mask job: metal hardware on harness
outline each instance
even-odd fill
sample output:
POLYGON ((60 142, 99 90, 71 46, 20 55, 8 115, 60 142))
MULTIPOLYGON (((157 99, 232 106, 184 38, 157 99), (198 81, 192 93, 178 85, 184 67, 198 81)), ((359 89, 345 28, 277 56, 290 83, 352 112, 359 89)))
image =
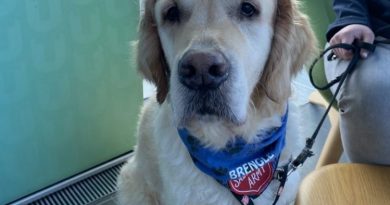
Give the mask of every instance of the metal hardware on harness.
POLYGON ((279 167, 276 171, 274 175, 274 178, 280 181, 280 182, 275 199, 273 203, 273 205, 275 205, 279 199, 283 190, 289 174, 289 167, 291 163, 292 159, 291 157, 288 163, 287 163, 283 166, 279 167))

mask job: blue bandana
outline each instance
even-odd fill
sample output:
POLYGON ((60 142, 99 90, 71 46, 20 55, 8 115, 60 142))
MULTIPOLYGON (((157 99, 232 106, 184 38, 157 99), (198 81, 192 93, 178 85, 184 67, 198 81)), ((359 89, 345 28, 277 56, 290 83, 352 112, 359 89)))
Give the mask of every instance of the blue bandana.
POLYGON ((206 174, 212 177, 222 185, 230 189, 233 194, 244 204, 242 200, 258 197, 267 187, 273 178, 274 173, 277 167, 280 155, 285 143, 286 128, 287 120, 287 112, 282 118, 282 123, 281 127, 272 130, 268 132, 257 135, 262 141, 251 144, 247 144, 240 136, 232 143, 228 143, 225 149, 216 151, 205 147, 194 137, 189 134, 188 130, 182 129, 178 130, 180 137, 187 148, 195 165, 206 174))

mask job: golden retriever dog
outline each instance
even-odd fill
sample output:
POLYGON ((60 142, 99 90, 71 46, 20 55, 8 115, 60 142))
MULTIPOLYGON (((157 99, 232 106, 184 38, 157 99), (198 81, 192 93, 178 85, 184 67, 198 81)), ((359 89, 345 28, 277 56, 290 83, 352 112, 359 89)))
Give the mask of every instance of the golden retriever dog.
MULTIPOLYGON (((280 155, 273 152, 245 161, 239 166, 229 170, 229 166, 237 160, 234 154, 244 152, 241 157, 246 158, 256 151, 257 144, 265 143, 272 133, 282 133, 287 114, 287 105, 291 90, 290 85, 292 78, 315 53, 315 39, 306 17, 299 11, 297 0, 141 0, 139 39, 137 46, 137 58, 138 68, 145 78, 157 86, 157 97, 146 100, 140 115, 138 131, 138 141, 133 155, 123 167, 118 180, 118 201, 124 205, 163 205, 250 204, 272 204, 278 189, 279 182, 272 179, 278 161, 286 161, 290 153, 280 155), (214 162, 228 166, 214 168, 214 162), (220 159, 217 156, 227 156, 220 159), (246 147, 251 147, 249 152, 246 147)), ((278 204, 293 203, 299 181, 297 176, 290 175, 278 204)), ((278 149, 283 147, 284 135, 278 138, 278 149)), ((287 143, 283 152, 289 151, 287 143)))

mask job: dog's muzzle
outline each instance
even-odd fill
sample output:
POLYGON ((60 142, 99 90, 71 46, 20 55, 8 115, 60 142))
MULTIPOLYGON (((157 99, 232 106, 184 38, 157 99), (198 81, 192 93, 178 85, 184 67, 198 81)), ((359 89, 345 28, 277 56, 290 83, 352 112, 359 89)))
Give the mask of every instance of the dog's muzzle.
POLYGON ((219 88, 221 84, 227 80, 229 75, 229 64, 227 60, 223 54, 217 51, 213 51, 203 52, 198 51, 190 50, 183 56, 179 63, 178 72, 179 79, 182 84, 188 88, 192 90, 201 91, 206 91, 215 89, 219 88))

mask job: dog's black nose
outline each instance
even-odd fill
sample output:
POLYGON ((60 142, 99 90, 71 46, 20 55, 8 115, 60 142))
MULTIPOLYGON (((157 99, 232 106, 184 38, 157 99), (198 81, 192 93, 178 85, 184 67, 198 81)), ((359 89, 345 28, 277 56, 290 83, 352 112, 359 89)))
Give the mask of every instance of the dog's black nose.
POLYGON ((180 82, 184 85, 190 89, 197 90, 202 90, 215 89, 219 87, 228 77, 229 73, 229 67, 226 58, 219 52, 201 52, 189 51, 184 55, 179 63, 179 67, 178 69, 180 82))

